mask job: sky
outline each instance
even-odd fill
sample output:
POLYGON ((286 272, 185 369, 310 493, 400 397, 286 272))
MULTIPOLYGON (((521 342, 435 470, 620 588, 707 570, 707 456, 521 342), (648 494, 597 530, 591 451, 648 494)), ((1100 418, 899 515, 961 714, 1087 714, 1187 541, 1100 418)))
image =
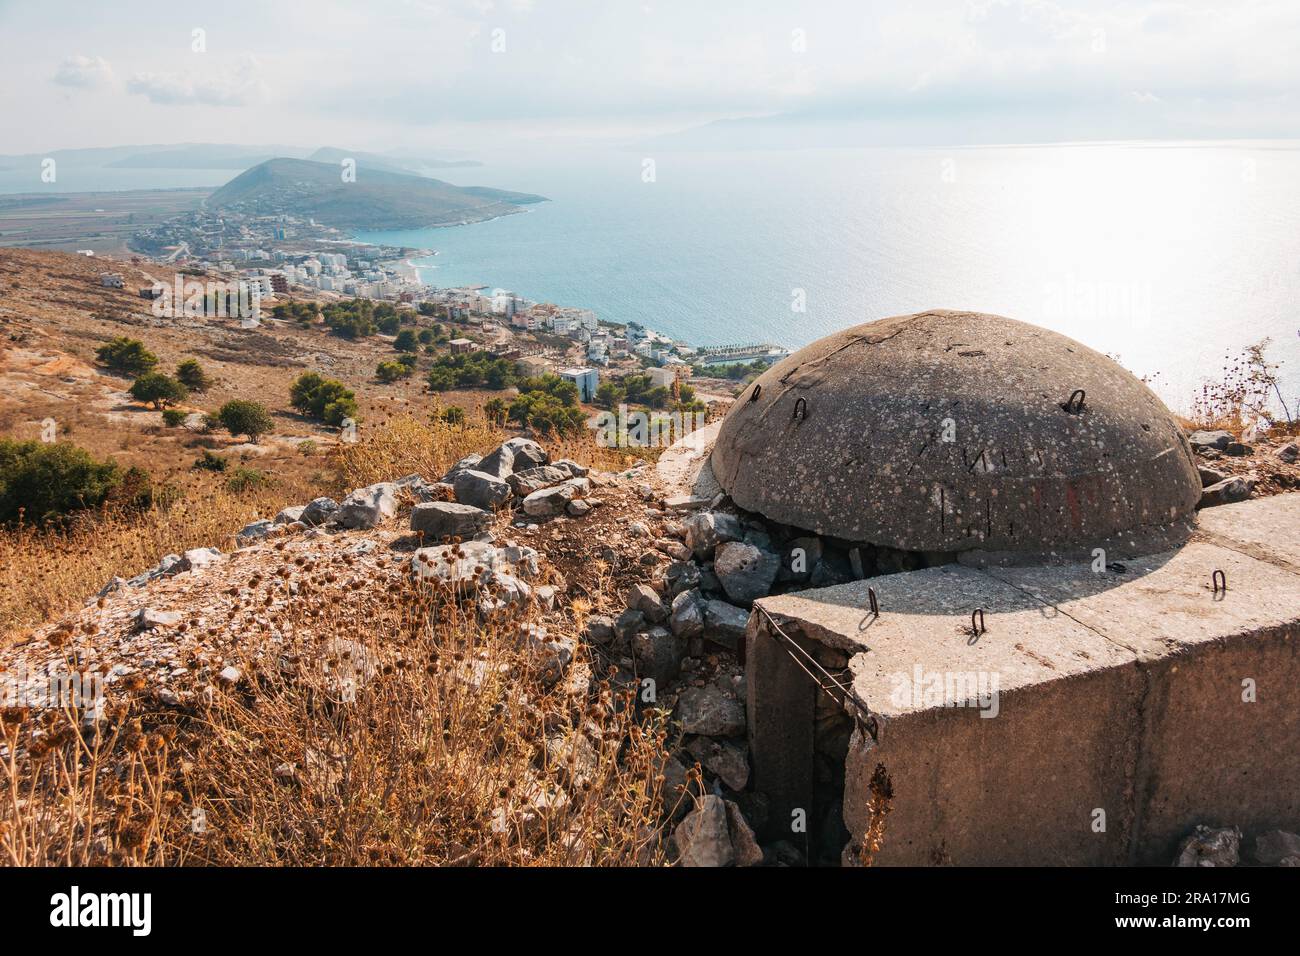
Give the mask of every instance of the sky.
POLYGON ((1206 2, 1075 0, 828 0, 797 3, 742 0, 397 0, 288 2, 115 0, 111 3, 0 0, 0 154, 140 143, 222 142, 327 145, 373 151, 408 149, 429 154, 604 144, 626 146, 700 126, 743 141, 769 124, 794 124, 813 146, 844 126, 859 140, 897 143, 1056 142, 1065 140, 1290 138, 1300 129, 1300 8, 1298 0, 1210 0, 1206 2))

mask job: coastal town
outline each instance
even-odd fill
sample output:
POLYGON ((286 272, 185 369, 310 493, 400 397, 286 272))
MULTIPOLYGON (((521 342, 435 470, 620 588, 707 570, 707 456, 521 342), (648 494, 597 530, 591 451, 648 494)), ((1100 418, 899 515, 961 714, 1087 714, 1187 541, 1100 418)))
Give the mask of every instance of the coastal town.
MULTIPOLYGON (((289 215, 254 215, 235 211, 200 209, 139 232, 131 241, 133 265, 159 264, 177 269, 180 283, 219 283, 237 292, 260 318, 272 314, 276 304, 309 299, 325 305, 355 300, 391 303, 398 310, 413 311, 455 323, 461 331, 448 343, 451 355, 480 351, 516 362, 520 376, 556 375, 577 385, 579 401, 593 402, 602 381, 647 374, 652 388, 674 389, 691 380, 705 403, 729 398, 736 382, 769 366, 790 352, 769 342, 697 346, 634 322, 621 323, 586 308, 534 301, 510 290, 489 286, 441 287, 424 282, 417 261, 437 254, 432 250, 362 243, 313 219, 289 215)), ((162 289, 140 288, 141 298, 159 299, 162 289)), ((105 284, 118 282, 117 273, 105 272, 105 284)), ((213 313, 210 295, 202 308, 213 313)))

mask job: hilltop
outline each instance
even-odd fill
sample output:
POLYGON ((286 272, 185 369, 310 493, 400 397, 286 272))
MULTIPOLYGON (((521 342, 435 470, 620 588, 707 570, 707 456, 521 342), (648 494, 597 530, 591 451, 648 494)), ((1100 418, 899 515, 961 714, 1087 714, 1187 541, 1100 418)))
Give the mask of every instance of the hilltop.
POLYGON ((344 182, 339 165, 276 157, 239 174, 207 199, 209 209, 228 209, 254 215, 292 215, 309 218, 339 229, 408 229, 482 221, 520 211, 522 205, 544 201, 546 197, 483 187, 461 187, 436 179, 377 169, 360 164, 355 182, 344 182))

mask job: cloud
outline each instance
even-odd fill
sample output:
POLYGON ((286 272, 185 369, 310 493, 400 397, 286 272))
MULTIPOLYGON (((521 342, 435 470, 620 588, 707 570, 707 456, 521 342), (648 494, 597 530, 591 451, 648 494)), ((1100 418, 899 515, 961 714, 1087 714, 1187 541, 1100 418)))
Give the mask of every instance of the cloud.
POLYGON ((87 89, 103 88, 112 84, 113 73, 110 65, 103 57, 76 55, 67 58, 61 63, 58 70, 53 78, 53 82, 64 86, 87 89))
POLYGON ((261 78, 258 61, 253 56, 243 56, 231 68, 214 74, 201 75, 191 71, 180 73, 137 72, 133 75, 127 85, 128 92, 145 96, 153 103, 161 105, 247 106, 264 101, 267 96, 267 87, 261 78))

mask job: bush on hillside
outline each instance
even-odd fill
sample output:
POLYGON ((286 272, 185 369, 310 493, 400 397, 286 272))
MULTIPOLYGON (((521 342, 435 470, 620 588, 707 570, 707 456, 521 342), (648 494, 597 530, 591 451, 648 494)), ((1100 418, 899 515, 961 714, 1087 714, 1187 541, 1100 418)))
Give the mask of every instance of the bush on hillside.
POLYGON ((177 380, 158 372, 146 372, 138 377, 132 384, 128 392, 135 400, 151 404, 158 410, 184 400, 189 395, 186 387, 177 380))
POLYGON ((577 405, 568 405, 554 396, 543 391, 531 391, 519 395, 509 406, 508 417, 519 424, 545 434, 567 435, 580 434, 585 424, 585 415, 577 405))
POLYGON ((336 427, 341 426, 346 418, 356 418, 357 412, 355 393, 338 380, 326 378, 315 372, 308 372, 302 374, 290 387, 290 404, 303 414, 336 427))
POLYGON ((0 522, 9 523, 17 521, 21 510, 27 519, 38 522, 52 521, 78 510, 97 507, 121 484, 123 476, 115 462, 99 462, 83 449, 66 442, 52 443, 0 439, 0 522))
POLYGON ((264 406, 256 402, 244 400, 233 400, 224 404, 217 413, 217 418, 225 429, 233 435, 246 435, 251 443, 256 444, 261 436, 272 430, 273 423, 270 415, 264 406))
POLYGON ((197 360, 193 358, 186 358, 177 367, 175 378, 192 392, 202 393, 208 390, 212 384, 212 380, 197 360))
POLYGON ((152 370, 158 363, 158 357, 148 350, 141 341, 124 336, 118 336, 96 350, 96 356, 98 360, 112 370, 126 374, 139 375, 152 370))
POLYGON ((272 314, 276 319, 293 320, 305 326, 316 321, 318 314, 317 305, 313 302, 286 302, 276 305, 272 310, 272 314))
POLYGON ((466 354, 444 356, 436 362, 428 377, 430 388, 436 391, 444 391, 453 388, 483 388, 495 390, 502 390, 514 384, 516 379, 515 363, 511 360, 496 357, 485 350, 466 354))
POLYGON ((191 466, 193 470, 204 470, 216 472, 222 472, 226 470, 228 466, 228 460, 212 452, 212 451, 205 449, 200 456, 195 460, 191 466))
POLYGON ((385 360, 378 363, 376 370, 376 376, 381 382, 390 383, 411 375, 413 370, 411 366, 399 361, 385 360))

